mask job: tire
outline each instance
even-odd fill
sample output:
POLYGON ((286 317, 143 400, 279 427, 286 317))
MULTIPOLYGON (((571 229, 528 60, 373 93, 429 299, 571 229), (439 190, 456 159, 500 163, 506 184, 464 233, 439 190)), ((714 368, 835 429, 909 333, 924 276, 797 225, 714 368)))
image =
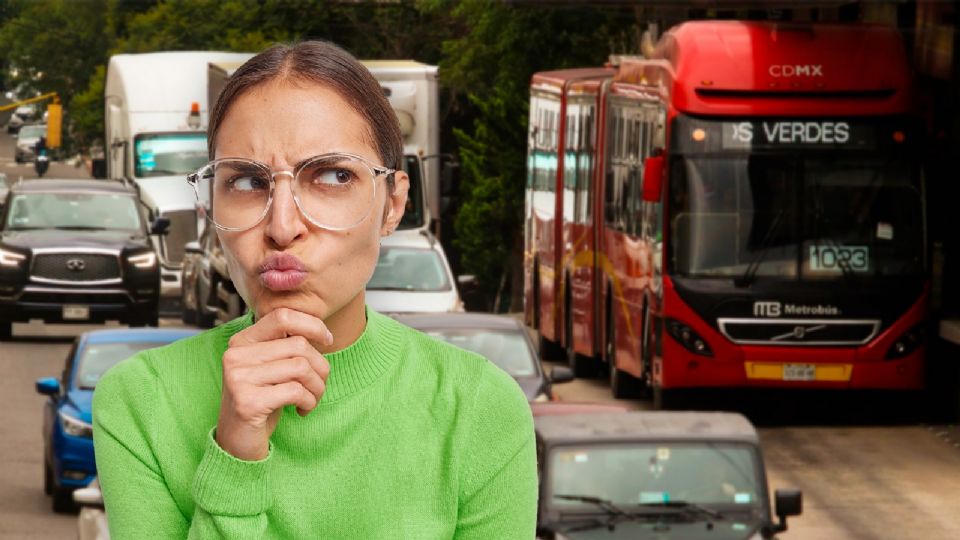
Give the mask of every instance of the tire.
POLYGON ((653 400, 653 406, 655 410, 675 410, 684 408, 686 400, 682 390, 678 389, 665 389, 655 383, 652 387, 653 400))
MULTIPOLYGON (((181 320, 184 324, 195 325, 197 324, 197 311, 196 306, 193 310, 188 308, 187 295, 186 289, 182 289, 180 297, 181 303, 181 320)), ((199 308, 199 299, 195 293, 194 303, 199 308)))
POLYGON ((72 513, 76 511, 76 506, 73 500, 73 489, 53 486, 52 495, 52 508, 55 513, 72 513))
POLYGON ((590 378, 595 376, 597 372, 594 359, 587 357, 576 352, 574 344, 573 333, 572 311, 569 304, 569 296, 567 296, 567 306, 565 318, 565 336, 567 343, 564 351, 566 362, 577 378, 590 378))
POLYGON ((8 341, 12 339, 12 321, 0 321, 0 341, 8 341))
POLYGON ((46 460, 44 460, 43 470, 44 480, 44 493, 47 495, 52 495, 54 487, 53 480, 53 474, 46 460))
POLYGON ((616 364, 615 353, 616 355, 616 328, 612 314, 612 309, 608 309, 609 315, 607 319, 606 346, 606 354, 611 392, 614 398, 619 399, 627 399, 635 396, 635 379, 627 373, 619 369, 616 364))

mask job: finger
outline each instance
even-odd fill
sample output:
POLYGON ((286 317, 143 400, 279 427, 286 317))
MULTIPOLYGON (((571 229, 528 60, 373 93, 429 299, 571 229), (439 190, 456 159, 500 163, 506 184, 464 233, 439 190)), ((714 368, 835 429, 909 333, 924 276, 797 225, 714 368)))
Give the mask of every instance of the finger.
POLYGON ((277 385, 291 381, 297 381, 315 396, 319 401, 325 390, 325 381, 317 372, 306 358, 299 357, 277 360, 263 364, 242 368, 246 373, 244 378, 248 384, 259 386, 277 385))
POLYGON ((318 398, 297 381, 289 381, 284 383, 268 386, 259 387, 257 393, 257 398, 264 407, 274 411, 288 405, 293 405, 297 407, 298 411, 310 411, 314 409, 318 403, 318 398))
POLYGON ((303 312, 287 308, 278 308, 265 316, 249 327, 233 335, 229 342, 230 347, 239 346, 285 338, 296 335, 302 336, 313 342, 322 345, 329 345, 333 343, 333 337, 329 330, 320 318, 303 312))
POLYGON ((228 369, 235 366, 262 364, 287 358, 298 357, 305 357, 317 373, 325 380, 329 373, 329 364, 308 339, 302 336, 293 336, 286 338, 263 342, 255 343, 243 346, 233 347, 224 353, 224 364, 228 369))

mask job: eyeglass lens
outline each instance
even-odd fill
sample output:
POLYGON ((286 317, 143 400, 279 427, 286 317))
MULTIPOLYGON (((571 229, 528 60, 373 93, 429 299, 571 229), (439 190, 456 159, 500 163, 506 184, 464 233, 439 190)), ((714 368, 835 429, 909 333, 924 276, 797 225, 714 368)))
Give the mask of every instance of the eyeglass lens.
MULTIPOLYGON (((375 193, 375 174, 366 163, 348 156, 333 155, 315 158, 300 166, 290 187, 301 210, 310 221, 319 226, 337 229, 349 228, 364 219, 372 207, 375 193)), ((198 192, 212 195, 210 218, 218 225, 230 229, 244 229, 256 225, 267 213, 271 198, 271 171, 265 166, 255 162, 237 159, 222 159, 208 164, 198 175, 198 192)), ((285 175, 277 175, 277 189, 281 189, 285 175)))

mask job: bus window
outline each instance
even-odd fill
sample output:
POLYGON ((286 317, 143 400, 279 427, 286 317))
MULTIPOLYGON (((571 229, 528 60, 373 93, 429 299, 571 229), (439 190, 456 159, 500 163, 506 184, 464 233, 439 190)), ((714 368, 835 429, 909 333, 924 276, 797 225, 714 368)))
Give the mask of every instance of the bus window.
POLYGON ((404 214, 397 229, 412 229, 424 226, 424 203, 423 184, 421 163, 417 155, 413 155, 404 155, 403 169, 409 176, 409 188, 407 201, 404 214))

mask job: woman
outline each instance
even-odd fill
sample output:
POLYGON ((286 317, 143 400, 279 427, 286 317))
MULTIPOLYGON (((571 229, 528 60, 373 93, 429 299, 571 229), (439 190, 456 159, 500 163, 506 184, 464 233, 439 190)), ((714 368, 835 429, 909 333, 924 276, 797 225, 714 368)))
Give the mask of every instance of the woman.
POLYGON ((190 177, 202 201, 211 198, 210 218, 223 245, 233 282, 250 308, 248 315, 193 338, 141 354, 113 368, 98 384, 94 401, 94 436, 99 476, 113 538, 485 538, 533 538, 537 488, 534 439, 529 409, 514 380, 482 358, 437 342, 364 307, 364 288, 377 263, 380 238, 393 232, 402 217, 408 186, 408 176, 400 170, 402 143, 398 123, 376 80, 353 57, 327 42, 304 42, 291 47, 276 46, 249 60, 228 82, 211 113, 209 132, 210 163, 190 177))

